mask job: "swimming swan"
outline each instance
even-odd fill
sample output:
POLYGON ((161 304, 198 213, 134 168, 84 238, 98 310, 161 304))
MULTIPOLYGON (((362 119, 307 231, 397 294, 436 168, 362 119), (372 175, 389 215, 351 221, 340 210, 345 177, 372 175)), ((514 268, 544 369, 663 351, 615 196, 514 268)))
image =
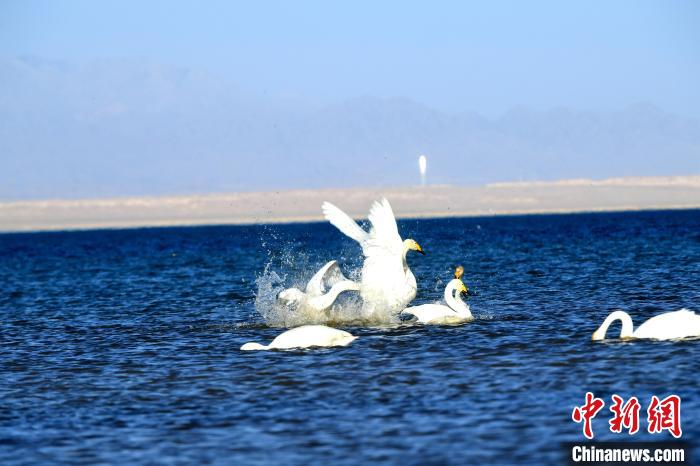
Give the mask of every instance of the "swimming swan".
MULTIPOLYGON (((318 317, 330 308, 336 300, 339 294, 346 291, 356 291, 360 289, 359 284, 346 278, 343 274, 337 262, 333 260, 327 263, 315 273, 308 283, 304 292, 297 288, 288 288, 279 293, 278 300, 284 305, 289 305, 296 306, 298 311, 318 317)), ((324 314, 319 317, 328 318, 324 314)))
POLYGON ((255 350, 286 349, 317 347, 347 346, 357 338, 349 333, 344 331, 321 325, 305 325, 299 327, 293 328, 284 332, 278 336, 268 345, 251 342, 244 344, 240 349, 244 351, 255 350))
POLYGON ((597 341, 604 339, 608 328, 615 320, 621 320, 622 324, 620 338, 623 339, 641 338, 663 340, 676 339, 695 336, 700 336, 700 316, 687 309, 684 308, 674 312, 669 312, 652 317, 633 331, 633 325, 631 317, 625 311, 614 311, 605 319, 603 323, 592 335, 592 340, 597 341))
POLYGON ((459 266, 454 273, 455 278, 448 283, 444 292, 444 299, 447 305, 439 304, 426 304, 407 308, 402 311, 402 314, 410 314, 416 317, 419 323, 428 324, 447 324, 462 323, 473 319, 469 306, 461 300, 460 294, 469 292, 467 288, 461 279, 463 272, 463 267, 459 266))
POLYGON ((322 209, 325 218, 344 234, 358 242, 362 248, 365 259, 363 265, 360 287, 360 294, 363 299, 363 313, 368 316, 378 311, 385 314, 395 314, 402 310, 416 295, 417 285, 415 277, 407 265, 406 256, 409 249, 425 254, 418 243, 412 239, 401 240, 392 208, 386 198, 372 204, 368 218, 371 224, 370 232, 364 230, 344 212, 329 202, 323 202, 322 209))

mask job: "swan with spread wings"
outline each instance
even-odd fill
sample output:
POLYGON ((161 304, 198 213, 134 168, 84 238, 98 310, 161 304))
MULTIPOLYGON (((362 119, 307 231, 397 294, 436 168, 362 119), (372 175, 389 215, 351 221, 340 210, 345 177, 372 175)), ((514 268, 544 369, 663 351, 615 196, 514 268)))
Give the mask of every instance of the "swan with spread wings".
POLYGON ((411 250, 424 254, 420 245, 413 239, 401 240, 394 214, 390 204, 385 198, 372 204, 368 217, 371 227, 369 232, 364 230, 344 212, 330 202, 324 202, 322 208, 325 218, 344 234, 358 242, 362 248, 364 259, 360 284, 360 294, 363 300, 363 317, 386 321, 394 317, 410 303, 416 295, 417 287, 416 279, 407 264, 406 255, 411 250))

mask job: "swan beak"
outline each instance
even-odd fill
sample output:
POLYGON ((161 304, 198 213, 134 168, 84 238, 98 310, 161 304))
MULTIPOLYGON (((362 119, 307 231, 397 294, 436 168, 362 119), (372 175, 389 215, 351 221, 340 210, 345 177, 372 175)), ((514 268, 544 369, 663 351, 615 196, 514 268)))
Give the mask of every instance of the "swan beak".
POLYGON ((468 296, 469 294, 469 290, 467 286, 463 284, 462 283, 462 287, 460 289, 460 294, 465 295, 463 296, 468 296))
POLYGON ((416 243, 416 248, 415 250, 419 253, 423 255, 425 255, 425 253, 421 246, 416 243))

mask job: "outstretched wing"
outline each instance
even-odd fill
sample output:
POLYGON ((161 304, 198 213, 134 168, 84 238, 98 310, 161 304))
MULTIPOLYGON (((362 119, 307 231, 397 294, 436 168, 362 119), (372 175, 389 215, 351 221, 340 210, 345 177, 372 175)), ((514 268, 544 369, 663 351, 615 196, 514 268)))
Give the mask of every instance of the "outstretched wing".
POLYGON ((400 258, 403 253, 403 243, 399 234, 398 229, 393 211, 387 199, 384 198, 380 201, 376 201, 372 206, 368 217, 372 227, 369 233, 368 238, 363 246, 363 252, 367 258, 386 257, 400 258))
POLYGON ((347 280, 343 274, 336 260, 331 260, 315 273, 306 286, 306 293, 310 296, 320 296, 324 294, 336 283, 343 280, 347 280))
POLYGON ((322 208, 325 218, 343 233, 353 239, 359 242, 367 259, 401 258, 403 251, 403 243, 399 234, 393 211, 388 201, 384 198, 380 201, 375 201, 371 207, 368 217, 371 224, 371 229, 369 233, 365 231, 351 218, 345 213, 329 202, 324 202, 322 208))
POLYGON ((368 236, 367 232, 362 229, 355 221, 344 212, 334 205, 329 202, 324 202, 322 205, 322 209, 324 216, 328 221, 342 232, 342 233, 360 243, 362 245, 367 240, 368 236))
POLYGON ((332 261, 334 264, 328 268, 323 278, 324 284, 326 289, 330 289, 334 285, 339 282, 348 280, 344 275, 337 261, 332 261))

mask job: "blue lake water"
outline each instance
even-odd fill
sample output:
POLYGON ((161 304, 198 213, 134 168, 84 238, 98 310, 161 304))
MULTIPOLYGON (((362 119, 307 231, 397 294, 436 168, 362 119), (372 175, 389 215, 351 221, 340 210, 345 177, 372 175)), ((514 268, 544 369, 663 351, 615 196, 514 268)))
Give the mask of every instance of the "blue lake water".
MULTIPOLYGON (((695 445, 696 462, 700 451, 700 341, 666 342, 590 342, 590 335, 612 309, 628 310, 637 325, 653 315, 686 307, 700 312, 700 211, 626 213, 400 221, 401 236, 416 238, 428 254, 408 256, 420 288, 415 303, 437 301, 456 264, 465 266, 465 283, 477 293, 468 300, 477 320, 461 326, 421 326, 406 324, 390 328, 345 328, 360 338, 347 348, 278 352, 240 352, 239 347, 247 341, 268 342, 282 330, 266 326, 256 308, 257 278, 275 271, 292 283, 307 278, 328 259, 339 259, 347 271, 360 265, 359 247, 328 224, 170 228, 0 235, 0 465, 52 463, 209 464, 562 464, 566 459, 561 443, 584 440, 580 425, 571 421, 571 411, 590 390, 607 403, 592 425, 597 440, 627 440, 630 436, 608 432, 610 395, 637 396, 642 403, 641 430, 646 430, 645 412, 650 396, 681 395, 683 439, 695 445)), ((632 440, 669 440, 670 435, 639 433, 632 440)))

